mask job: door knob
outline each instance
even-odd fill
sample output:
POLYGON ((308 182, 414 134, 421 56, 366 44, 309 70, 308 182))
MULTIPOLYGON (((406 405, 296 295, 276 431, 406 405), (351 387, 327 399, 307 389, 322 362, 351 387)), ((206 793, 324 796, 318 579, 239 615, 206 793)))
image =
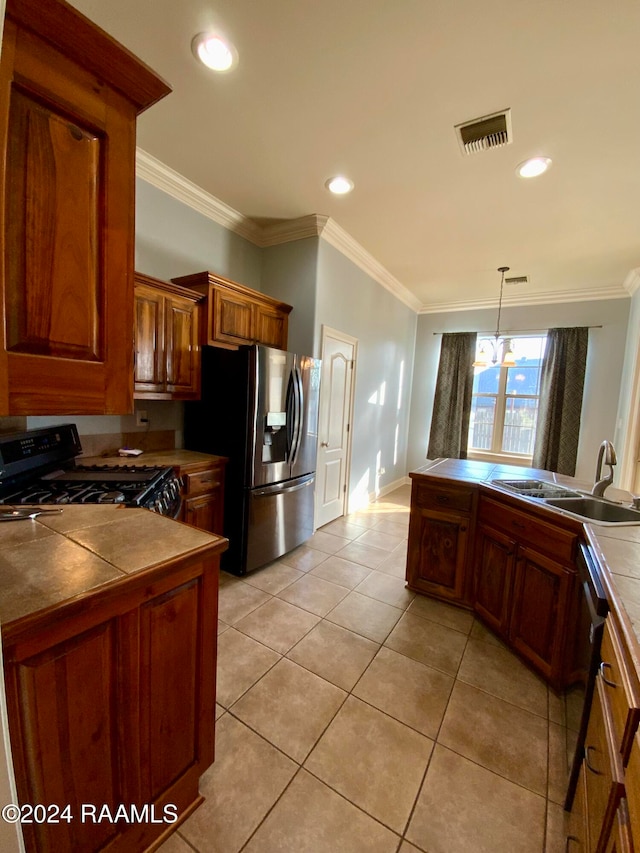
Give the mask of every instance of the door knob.
POLYGON ((322 441, 321 443, 321 447, 329 447, 329 442, 325 441, 322 441))

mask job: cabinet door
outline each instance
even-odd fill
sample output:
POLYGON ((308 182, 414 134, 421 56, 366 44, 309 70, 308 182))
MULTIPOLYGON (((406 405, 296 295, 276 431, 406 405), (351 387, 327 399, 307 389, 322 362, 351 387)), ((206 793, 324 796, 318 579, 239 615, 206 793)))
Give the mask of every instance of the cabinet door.
POLYGON ((135 391, 161 392, 165 389, 164 326, 164 312, 165 302, 163 294, 149 287, 135 286, 135 391))
POLYGON ((586 803, 586 782, 585 775, 586 769, 583 762, 580 770, 569 820, 566 847, 566 853, 588 853, 588 833, 586 803))
POLYGON ((183 505, 183 519, 185 523, 211 533, 223 535, 223 498, 221 488, 213 492, 205 495, 185 499, 183 505))
POLYGON ((18 27, 9 16, 5 25, 0 68, 0 152, 5 166, 0 175, 0 200, 3 205, 3 264, 0 270, 0 310, 6 321, 0 323, 0 370, 9 380, 0 384, 0 414, 123 414, 133 410, 133 375, 132 362, 135 109, 123 96, 34 34, 18 27))
POLYGON ((182 777, 199 767, 201 773, 213 760, 215 705, 215 639, 211 630, 216 621, 216 602, 205 589, 206 579, 200 576, 145 603, 140 610, 140 668, 141 748, 142 791, 148 803, 162 797, 182 777))
POLYGON ((165 303, 166 388, 174 399, 194 399, 200 396, 200 364, 198 342, 198 308, 191 301, 177 297, 166 297, 165 303))
POLYGON ((509 639, 514 648, 554 685, 559 686, 561 677, 568 590, 573 578, 569 569, 527 547, 518 547, 509 632, 509 639))
POLYGON ((118 619, 113 619, 8 668, 8 699, 14 760, 20 803, 71 805, 72 822, 23 824, 27 849, 47 853, 77 850, 96 851, 119 834, 122 828, 108 821, 81 822, 81 803, 103 805, 115 810, 118 804, 138 801, 139 790, 127 785, 127 778, 136 776, 127 770, 131 754, 124 748, 123 731, 132 729, 130 721, 136 717, 135 695, 125 705, 117 692, 118 654, 118 619))
POLYGON ((469 529, 469 516, 452 513, 427 511, 414 507, 411 513, 407 565, 407 579, 409 587, 418 591, 428 593, 442 599, 460 602, 464 601, 469 529))
POLYGON ((260 344, 273 347, 279 349, 286 349, 287 343, 288 321, 288 316, 282 312, 267 306, 257 304, 255 307, 255 324, 254 329, 255 341, 260 344))
POLYGON ((475 588, 474 608, 482 618, 496 633, 506 637, 508 630, 511 589, 514 570, 517 546, 516 542, 504 534, 480 523, 477 529, 475 588))
POLYGON ((213 296, 212 328, 211 343, 221 342, 236 345, 252 343, 254 335, 254 303, 234 293, 228 293, 218 289, 214 289, 213 296))

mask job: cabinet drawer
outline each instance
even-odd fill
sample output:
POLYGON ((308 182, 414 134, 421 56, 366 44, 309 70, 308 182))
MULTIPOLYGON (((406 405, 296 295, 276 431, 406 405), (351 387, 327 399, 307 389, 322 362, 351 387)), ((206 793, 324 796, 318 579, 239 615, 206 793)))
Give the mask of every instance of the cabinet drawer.
POLYGON ((634 734, 637 728, 640 714, 638 687, 633 680, 633 664, 626 659, 623 645, 615 623, 610 615, 606 620, 602 642, 600 671, 604 691, 611 708, 615 746, 622 755, 623 763, 628 760, 634 734))
POLYGON ((184 495, 193 496, 206 493, 212 491, 222 484, 222 469, 218 467, 213 468, 197 472, 183 474, 182 477, 184 485, 184 495))
POLYGON ((429 509, 454 510, 465 512, 471 512, 475 490, 469 487, 451 487, 421 482, 414 482, 412 503, 422 508, 429 509))
POLYGON ((621 759, 613 743, 611 718, 607 700, 604 694, 602 681, 599 677, 596 682, 585 741, 585 753, 584 757, 587 799, 587 819, 589 830, 589 849, 593 851, 603 850, 603 842, 609 836, 620 801, 624 793, 624 780, 621 759))
POLYGON ((519 543, 532 545, 537 551, 542 551, 553 557, 556 561, 569 563, 573 563, 575 545, 577 538, 576 534, 512 508, 489 498, 483 497, 480 502, 479 521, 502 530, 517 539, 519 543))

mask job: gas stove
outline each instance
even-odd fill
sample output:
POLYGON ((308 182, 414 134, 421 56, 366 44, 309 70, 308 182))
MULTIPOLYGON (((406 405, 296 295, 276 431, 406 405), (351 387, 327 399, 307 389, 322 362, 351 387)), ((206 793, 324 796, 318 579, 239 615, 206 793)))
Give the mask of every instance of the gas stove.
POLYGON ((181 483, 171 467, 120 465, 116 466, 102 465, 84 466, 75 462, 75 457, 82 451, 75 424, 58 426, 0 436, 0 504, 16 505, 115 504, 146 508, 176 518, 180 509, 181 483))

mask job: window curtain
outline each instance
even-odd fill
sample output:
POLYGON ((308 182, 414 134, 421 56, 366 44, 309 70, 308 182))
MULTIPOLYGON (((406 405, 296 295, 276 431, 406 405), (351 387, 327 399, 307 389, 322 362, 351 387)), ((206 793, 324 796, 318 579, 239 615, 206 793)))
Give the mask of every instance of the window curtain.
POLYGON ((471 407, 474 371, 473 366, 476 348, 476 333, 445 333, 442 338, 427 458, 432 459, 442 457, 466 459, 471 407))
POLYGON ((534 467, 553 471, 571 476, 575 474, 588 343, 588 327, 549 329, 541 373, 540 403, 533 459, 534 467))

